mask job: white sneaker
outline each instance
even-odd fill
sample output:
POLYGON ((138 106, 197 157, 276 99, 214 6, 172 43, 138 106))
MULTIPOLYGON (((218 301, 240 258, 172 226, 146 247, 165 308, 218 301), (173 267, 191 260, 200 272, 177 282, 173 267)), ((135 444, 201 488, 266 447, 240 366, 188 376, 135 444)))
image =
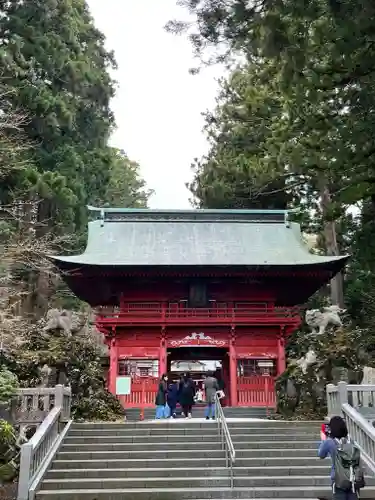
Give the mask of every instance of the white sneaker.
POLYGON ((192 414, 190 413, 189 413, 187 418, 190 419, 192 418, 192 414))

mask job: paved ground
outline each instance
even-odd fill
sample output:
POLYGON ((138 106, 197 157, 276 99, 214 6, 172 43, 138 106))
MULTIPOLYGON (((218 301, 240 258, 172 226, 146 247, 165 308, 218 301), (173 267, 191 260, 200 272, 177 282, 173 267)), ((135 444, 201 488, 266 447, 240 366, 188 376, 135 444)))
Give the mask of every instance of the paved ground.
POLYGON ((12 483, 4 486, 0 486, 0 500, 12 500, 16 499, 17 495, 17 487, 18 487, 17 483, 12 483))

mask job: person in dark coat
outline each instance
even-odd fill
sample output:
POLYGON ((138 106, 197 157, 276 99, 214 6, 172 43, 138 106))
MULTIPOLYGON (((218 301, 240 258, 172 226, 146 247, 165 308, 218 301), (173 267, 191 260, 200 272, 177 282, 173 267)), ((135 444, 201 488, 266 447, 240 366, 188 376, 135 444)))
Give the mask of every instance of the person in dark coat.
POLYGON ((167 401, 167 384, 168 378, 166 374, 163 374, 159 383, 158 390, 156 396, 155 402, 156 408, 156 414, 155 418, 157 419, 161 419, 165 418, 165 414, 167 401))
POLYGON ((178 402, 179 388, 177 382, 171 381, 168 386, 167 397, 167 402, 169 409, 170 417, 176 418, 176 407, 178 402))
POLYGON ((185 373, 182 378, 180 382, 179 393, 179 401, 183 411, 185 418, 192 418, 192 408, 194 404, 195 388, 194 382, 190 377, 189 373, 185 373))

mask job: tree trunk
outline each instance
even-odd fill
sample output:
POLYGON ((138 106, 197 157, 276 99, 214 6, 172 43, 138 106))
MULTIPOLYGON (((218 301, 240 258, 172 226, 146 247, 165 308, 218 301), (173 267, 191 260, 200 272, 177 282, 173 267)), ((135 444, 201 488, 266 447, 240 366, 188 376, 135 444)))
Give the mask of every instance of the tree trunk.
MULTIPOLYGON (((35 230, 37 207, 38 205, 36 200, 31 196, 27 201, 20 200, 17 210, 17 218, 20 222, 19 230, 21 239, 32 240, 35 238, 35 230)), ((27 292, 22 301, 22 315, 32 315, 34 311, 34 302, 36 286, 35 273, 33 270, 29 270, 26 284, 27 292)))
MULTIPOLYGON (((37 271, 37 293, 34 306, 34 315, 39 318, 44 316, 48 310, 49 300, 52 293, 48 273, 41 269, 37 271)), ((41 238, 47 234, 51 229, 51 201, 43 198, 38 205, 37 220, 38 221, 36 234, 38 238, 41 238)))
MULTIPOLYGON (((326 250, 328 256, 339 256, 339 251, 336 233, 336 226, 335 221, 332 221, 327 217, 331 203, 331 198, 329 189, 326 180, 322 180, 320 190, 321 198, 321 205, 324 227, 324 235, 326 250)), ((333 305, 337 305, 341 308, 344 308, 343 274, 340 271, 331 281, 331 301, 333 305)))

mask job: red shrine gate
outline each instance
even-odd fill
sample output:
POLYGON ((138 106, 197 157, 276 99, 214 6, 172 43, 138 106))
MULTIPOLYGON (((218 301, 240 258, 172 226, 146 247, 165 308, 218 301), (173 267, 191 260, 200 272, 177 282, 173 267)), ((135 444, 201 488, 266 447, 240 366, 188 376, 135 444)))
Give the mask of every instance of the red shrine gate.
POLYGON ((77 296, 99 310, 96 326, 104 333, 109 348, 110 364, 107 387, 114 394, 129 394, 120 398, 125 407, 153 407, 159 377, 170 370, 172 361, 181 358, 187 360, 217 360, 221 362, 223 378, 226 382, 227 404, 235 406, 275 406, 274 379, 285 370, 285 342, 301 321, 298 307, 342 269, 349 256, 323 256, 311 254, 304 244, 299 224, 290 221, 288 210, 164 210, 103 208, 88 207, 94 219, 89 224, 87 248, 82 255, 52 257, 67 284, 77 296), (117 391, 117 384, 121 382, 127 386, 117 391), (131 382, 130 395, 128 385, 129 377, 131 382))
POLYGON ((153 407, 159 379, 162 373, 171 373, 171 361, 184 359, 189 361, 212 360, 221 361, 221 372, 226 388, 226 404, 232 406, 245 406, 274 407, 276 403, 274 379, 285 370, 285 336, 292 332, 300 323, 300 316, 297 308, 250 307, 233 307, 225 312, 222 307, 219 314, 212 308, 206 310, 185 308, 177 309, 173 308, 173 314, 169 316, 169 307, 164 311, 166 326, 156 329, 152 324, 155 320, 156 310, 145 304, 122 304, 121 310, 115 314, 103 314, 98 316, 97 323, 100 330, 108 333, 111 324, 115 329, 115 334, 110 341, 111 354, 108 387, 112 393, 116 393, 116 377, 123 376, 131 377, 131 394, 119 397, 124 407, 153 407), (185 323, 197 323, 197 315, 202 326, 189 326, 185 323), (255 324, 250 327, 240 323, 246 322, 255 324), (147 314, 149 315, 151 325, 147 325, 147 314), (134 325, 142 322, 142 327, 134 325))

